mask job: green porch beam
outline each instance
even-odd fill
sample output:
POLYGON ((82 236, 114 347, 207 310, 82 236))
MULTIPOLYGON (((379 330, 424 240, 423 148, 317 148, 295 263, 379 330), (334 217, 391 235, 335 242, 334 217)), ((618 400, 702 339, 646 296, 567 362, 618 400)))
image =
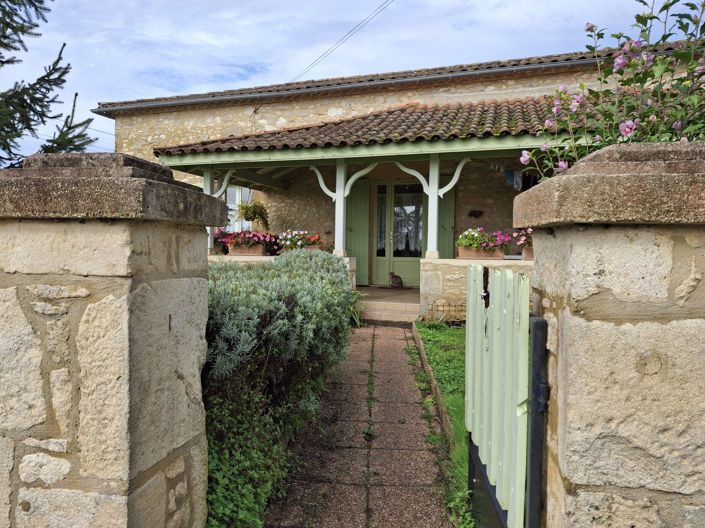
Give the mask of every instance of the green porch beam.
POLYGON ((509 136, 413 142, 318 148, 255 150, 251 151, 236 151, 174 155, 162 155, 160 159, 161 163, 171 168, 189 168, 194 171, 196 166, 206 165, 259 167, 308 165, 314 162, 318 165, 329 164, 334 165, 337 159, 345 159, 349 162, 377 162, 384 161, 426 159, 432 154, 437 155, 442 159, 464 157, 469 156, 473 158, 500 157, 512 155, 521 150, 537 148, 544 142, 544 138, 531 135, 509 136))
POLYGON ((281 189, 285 189, 285 184, 281 181, 266 175, 257 173, 250 170, 238 169, 233 172, 232 177, 233 179, 261 185, 272 188, 281 189))

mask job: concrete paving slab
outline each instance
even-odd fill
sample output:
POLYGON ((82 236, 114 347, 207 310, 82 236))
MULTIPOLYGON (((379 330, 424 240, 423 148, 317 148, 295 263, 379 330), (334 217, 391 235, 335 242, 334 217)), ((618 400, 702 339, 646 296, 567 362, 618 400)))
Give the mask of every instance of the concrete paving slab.
POLYGON ((423 410, 418 404, 401 402, 388 402, 374 401, 372 408, 372 417, 373 423, 383 423, 381 422, 405 424, 406 423, 419 423, 426 424, 427 422, 421 417, 423 410))
POLYGON ((382 402, 413 403, 421 402, 422 398, 420 391, 416 388, 414 377, 410 375, 407 377, 399 376, 386 378, 381 376, 375 380, 374 391, 374 395, 375 401, 382 402))
POLYGON ((371 443, 371 449, 423 450, 433 447, 425 440, 430 431, 428 425, 424 423, 398 424, 397 423, 375 423, 373 426, 374 436, 371 443))
POLYGON ((435 464, 435 457, 430 451, 422 450, 407 450, 373 449, 370 453, 370 484, 375 485, 434 485, 438 478, 438 470, 435 464))
POLYGON ((439 490, 435 487, 409 487, 387 486, 372 486, 369 493, 371 528, 448 528, 452 525, 448 522, 444 510, 443 501, 439 490))
POLYGON ((367 449, 355 449, 333 448, 308 451, 302 455, 301 467, 295 477, 295 481, 300 482, 305 481, 338 483, 352 485, 365 485, 365 477, 367 465, 367 449))
POLYGON ((366 523, 366 490, 364 486, 355 486, 338 484, 318 483, 294 483, 288 491, 285 504, 280 515, 280 522, 277 528, 338 528, 342 527, 359 528, 364 528, 366 523))

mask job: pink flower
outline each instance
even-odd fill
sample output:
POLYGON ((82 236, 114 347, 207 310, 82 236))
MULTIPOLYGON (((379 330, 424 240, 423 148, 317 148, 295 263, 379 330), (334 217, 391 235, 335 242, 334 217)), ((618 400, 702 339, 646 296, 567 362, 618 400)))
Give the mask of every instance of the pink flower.
POLYGON ((672 128, 677 131, 681 131, 683 128, 683 123, 681 120, 677 120, 672 124, 672 128))
POLYGON ((646 68, 650 68, 653 64, 654 59, 655 55, 652 53, 648 53, 645 51, 641 54, 643 61, 644 59, 644 63, 643 67, 646 68))
POLYGON ((533 229, 531 228, 529 228, 525 231, 529 234, 533 233, 533 229))
POLYGON ((569 163, 566 161, 560 161, 559 160, 558 165, 555 170, 557 171, 555 172, 561 172, 569 167, 569 163))
POLYGON ((598 142, 602 140, 602 137, 599 135, 595 135, 593 139, 596 142, 598 142))
POLYGON ((562 84, 563 85, 559 85, 558 90, 561 92, 567 92, 567 86, 562 84))
POLYGON ((616 72, 620 70, 625 67, 627 63, 627 59, 625 55, 623 54, 619 54, 614 60, 613 71, 616 72))
POLYGON ((585 32, 590 33, 595 32, 597 28, 596 25, 589 22, 587 23, 586 24, 584 30, 585 32))
POLYGON ((513 237, 517 237, 518 235, 517 231, 516 233, 515 231, 513 234, 513 237))
POLYGON ((545 141, 540 147, 540 149, 542 152, 546 152, 548 148, 547 144, 545 141))
POLYGON ((553 122, 549 119, 545 120, 544 126, 547 128, 552 128, 555 126, 553 122))
POLYGON ((482 231, 480 232, 484 231, 484 227, 480 227, 479 226, 478 231, 482 231))
POLYGON ((530 154, 528 150, 523 150, 522 153, 521 158, 520 156, 519 160, 523 165, 528 165, 530 162, 530 154))
POLYGON ((634 121, 628 120, 624 122, 619 125, 619 130, 622 135, 629 137, 634 133, 636 128, 638 125, 638 119, 634 121))

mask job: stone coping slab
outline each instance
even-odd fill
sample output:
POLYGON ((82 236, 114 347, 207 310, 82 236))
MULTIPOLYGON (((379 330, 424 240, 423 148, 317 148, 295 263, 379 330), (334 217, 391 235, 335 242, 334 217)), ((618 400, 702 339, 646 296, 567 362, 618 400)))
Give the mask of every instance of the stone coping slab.
POLYGON ((670 143, 664 144, 634 143, 609 146, 586 157, 562 175, 553 178, 517 196, 514 201, 514 227, 547 227, 574 224, 705 224, 705 143, 670 143))
POLYGON ((204 194, 200 188, 174 180, 170 169, 126 154, 100 154, 40 154, 28 157, 22 169, 8 169, 0 171, 0 218, 33 219, 97 219, 150 220, 192 225, 215 226, 228 224, 227 205, 223 201, 204 194))

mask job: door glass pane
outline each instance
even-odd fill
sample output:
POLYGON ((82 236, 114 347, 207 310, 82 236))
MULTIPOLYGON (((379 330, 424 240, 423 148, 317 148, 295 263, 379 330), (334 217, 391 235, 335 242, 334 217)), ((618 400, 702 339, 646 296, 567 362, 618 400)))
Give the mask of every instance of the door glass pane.
POLYGON ((377 242, 376 255, 378 257, 386 257, 386 211, 387 189, 387 185, 379 185, 377 188, 377 224, 376 231, 377 233, 376 238, 377 242))
POLYGON ((394 185, 394 222, 393 257, 421 257, 422 249, 423 190, 421 184, 405 184, 403 185, 394 185))

